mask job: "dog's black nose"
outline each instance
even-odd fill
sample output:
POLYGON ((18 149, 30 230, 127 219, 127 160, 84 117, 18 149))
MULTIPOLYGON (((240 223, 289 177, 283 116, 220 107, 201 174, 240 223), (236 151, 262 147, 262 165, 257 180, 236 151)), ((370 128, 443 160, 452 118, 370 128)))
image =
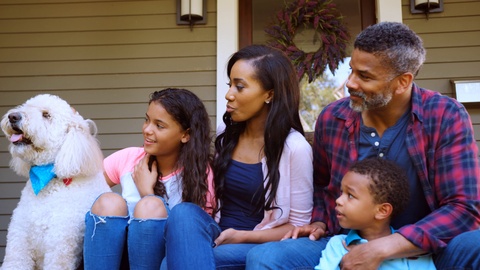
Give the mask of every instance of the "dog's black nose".
POLYGON ((21 114, 19 113, 12 113, 8 115, 9 122, 13 124, 19 122, 22 118, 21 114))

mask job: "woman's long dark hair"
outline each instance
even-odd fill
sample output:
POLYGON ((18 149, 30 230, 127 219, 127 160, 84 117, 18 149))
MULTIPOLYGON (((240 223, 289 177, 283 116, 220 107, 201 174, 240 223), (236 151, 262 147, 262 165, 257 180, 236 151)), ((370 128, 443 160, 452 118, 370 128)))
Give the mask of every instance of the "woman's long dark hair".
MULTIPOLYGON (((280 177, 279 164, 286 139, 292 128, 304 135, 299 115, 299 109, 300 91, 296 73, 293 64, 284 53, 279 50, 263 45, 252 45, 244 48, 232 55, 227 66, 227 73, 229 77, 233 66, 238 60, 247 60, 255 70, 255 76, 265 91, 274 89, 273 100, 266 106, 270 106, 265 126, 264 141, 264 150, 268 172, 263 180, 267 182, 263 191, 264 205, 261 205, 263 200, 257 202, 257 209, 264 209, 269 210, 275 208, 273 204, 275 200, 280 177)), ((224 188, 224 176, 230 162, 233 151, 238 142, 240 134, 245 130, 246 122, 233 122, 229 113, 225 113, 222 118, 226 126, 224 132, 218 135, 215 141, 216 156, 213 163, 216 196, 221 204, 224 188)))
MULTIPOLYGON (((207 180, 211 162, 210 147, 211 140, 209 116, 203 103, 195 94, 185 89, 168 88, 163 90, 154 92, 150 96, 149 104, 154 103, 160 104, 180 125, 182 129, 189 132, 190 136, 190 140, 186 143, 182 144, 176 166, 176 170, 182 168, 181 174, 182 180, 182 197, 183 201, 195 203, 203 208, 206 208, 206 195, 208 191, 208 184, 207 180)), ((157 181, 154 189, 154 193, 161 196, 165 195, 165 187, 161 181, 157 181)), ((161 178, 160 170, 161 164, 156 164, 161 178)))

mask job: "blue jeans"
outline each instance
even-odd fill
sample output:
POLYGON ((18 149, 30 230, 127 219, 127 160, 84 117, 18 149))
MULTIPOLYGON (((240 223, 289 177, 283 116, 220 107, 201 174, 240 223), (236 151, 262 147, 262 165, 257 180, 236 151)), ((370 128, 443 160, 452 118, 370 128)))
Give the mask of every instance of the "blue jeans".
POLYGON ((198 206, 194 204, 185 202, 175 206, 172 210, 165 226, 166 252, 166 257, 162 264, 162 269, 167 269, 171 270, 178 269, 186 270, 190 269, 203 270, 222 269, 224 270, 245 269, 247 253, 258 244, 226 244, 215 247, 214 240, 221 234, 221 229, 211 216, 198 206))
POLYGON ((438 270, 475 270, 480 269, 480 230, 477 230, 466 232, 459 235, 452 239, 444 250, 440 253, 434 256, 434 261, 438 270))
MULTIPOLYGON (((324 249, 329 238, 322 238, 316 241, 309 240, 306 236, 295 240, 291 239, 278 242, 274 242, 262 244, 254 248, 248 253, 247 262, 247 269, 287 269, 292 270, 311 269, 319 263, 319 259, 322 251, 324 249)), ((439 270, 475 270, 480 269, 480 244, 480 230, 476 230, 461 234, 454 238, 450 242, 444 250, 434 256, 435 267, 439 270)))
MULTIPOLYGON (((85 220, 86 225, 84 239, 84 270, 99 269, 99 270, 108 269, 120 269, 122 262, 122 257, 127 256, 130 270, 145 269, 153 269, 158 270, 165 255, 165 250, 164 227, 167 219, 131 219, 127 216, 122 217, 118 216, 100 216, 93 214, 89 211, 86 215, 85 220), (123 253, 128 250, 127 254, 123 253)), ((169 209, 166 207, 168 213, 169 209)))
POLYGON ((307 269, 312 270, 319 262, 321 255, 321 253, 325 247, 330 237, 322 238, 316 241, 313 241, 306 237, 295 239, 287 239, 282 241, 265 243, 255 247, 248 253, 247 260, 247 270, 266 269, 271 269, 300 270, 307 269))
POLYGON ((89 211, 86 215, 85 220, 86 228, 85 228, 83 252, 84 252, 84 269, 88 270, 97 269, 120 269, 124 247, 126 243, 127 228, 129 217, 101 217, 93 214, 89 211))

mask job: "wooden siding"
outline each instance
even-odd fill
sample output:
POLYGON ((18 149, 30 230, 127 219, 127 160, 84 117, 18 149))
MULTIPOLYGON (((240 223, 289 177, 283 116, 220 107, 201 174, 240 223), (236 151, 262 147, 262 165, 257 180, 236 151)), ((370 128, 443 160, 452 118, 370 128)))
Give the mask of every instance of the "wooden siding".
MULTIPOLYGON (((180 87, 190 89, 203 100, 208 110, 213 129, 216 121, 216 0, 207 0, 207 25, 195 25, 192 32, 188 25, 176 26, 176 1, 170 0, 68 0, 0 0, 0 116, 4 115, 7 110, 40 93, 52 93, 64 98, 86 118, 94 119, 98 127, 98 138, 105 156, 121 148, 142 144, 141 126, 147 106, 148 95, 153 91, 168 87, 180 87)), ((11 214, 18 201, 20 190, 25 186, 25 180, 14 173, 8 166, 10 158, 7 147, 8 142, 2 132, 0 138, 0 264, 3 260, 7 228, 11 214)))
MULTIPOLYGON (((403 22, 420 35, 427 50, 427 61, 417 77, 416 81, 420 86, 438 91, 445 95, 455 97, 454 87, 451 81, 458 80, 476 80, 480 79, 480 1, 476 0, 444 0, 444 11, 441 13, 431 13, 427 21, 425 14, 410 14, 409 0, 402 0, 402 4, 403 22)), ((480 105, 476 104, 466 106, 474 124, 475 137, 480 147, 480 105)))

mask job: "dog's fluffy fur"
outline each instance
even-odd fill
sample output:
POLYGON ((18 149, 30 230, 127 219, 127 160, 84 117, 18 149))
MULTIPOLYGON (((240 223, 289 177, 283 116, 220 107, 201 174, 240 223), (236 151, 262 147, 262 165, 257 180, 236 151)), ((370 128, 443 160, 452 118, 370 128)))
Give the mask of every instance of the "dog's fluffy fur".
POLYGON ((12 156, 10 167, 18 174, 28 178, 31 166, 54 163, 54 171, 57 177, 53 179, 35 196, 29 179, 21 193, 20 201, 14 211, 8 228, 6 252, 2 269, 26 270, 31 269, 76 269, 81 263, 85 222, 85 215, 91 207, 94 201, 101 193, 110 191, 102 173, 103 156, 95 137, 97 130, 94 122, 79 115, 68 103, 57 96, 46 94, 41 94, 6 112, 1 121, 1 128, 10 141, 9 150, 12 156), (62 180, 72 178, 71 184, 66 185, 62 180))

